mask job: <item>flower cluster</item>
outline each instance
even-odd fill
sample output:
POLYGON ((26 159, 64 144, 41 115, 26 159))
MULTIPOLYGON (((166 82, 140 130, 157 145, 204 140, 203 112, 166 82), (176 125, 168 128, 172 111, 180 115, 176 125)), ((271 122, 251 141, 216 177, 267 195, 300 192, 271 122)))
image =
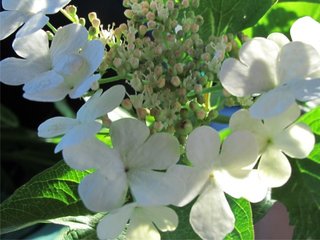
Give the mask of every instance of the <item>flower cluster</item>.
POLYGON ((198 34, 204 19, 193 11, 199 4, 199 0, 168 1, 156 0, 146 1, 124 0, 128 21, 115 28, 104 29, 95 13, 89 13, 89 20, 92 25, 88 31, 76 13, 76 8, 72 6, 62 9, 69 1, 41 0, 40 4, 30 1, 3 1, 4 12, 0 13, 1 39, 11 35, 20 25, 25 24, 18 32, 12 46, 20 58, 11 57, 0 61, 1 82, 10 85, 23 85, 24 97, 33 101, 54 102, 66 98, 83 98, 87 100, 78 111, 75 118, 55 117, 43 122, 38 129, 38 135, 43 138, 62 137, 54 152, 62 151, 64 160, 70 167, 80 170, 94 169, 93 173, 86 176, 80 183, 78 189, 79 195, 86 208, 94 212, 106 213, 97 226, 97 234, 100 239, 114 239, 126 229, 126 239, 160 239, 159 231, 174 231, 178 225, 178 216, 169 205, 183 207, 195 199, 189 218, 193 230, 203 239, 222 239, 234 229, 235 219, 225 194, 235 198, 244 198, 251 202, 258 202, 264 199, 271 188, 281 186, 287 182, 291 174, 291 166, 287 158, 305 158, 312 151, 315 139, 308 126, 295 122, 301 114, 299 104, 303 101, 318 101, 320 97, 320 24, 308 17, 297 20, 291 28, 292 42, 279 33, 272 34, 267 38, 253 38, 244 43, 239 53, 239 59, 231 58, 224 60, 232 45, 226 36, 214 36, 204 39, 198 34), (235 112, 230 119, 231 134, 223 138, 208 124, 218 117, 218 107, 211 106, 210 95, 213 91, 226 91, 235 96, 252 98, 252 107, 235 112), (45 14, 55 13, 60 10, 75 22, 57 29, 51 27, 50 35, 40 28, 49 21, 45 14), (103 92, 99 87, 105 83, 123 79, 127 79, 127 86, 116 85, 103 92), (121 106, 127 110, 126 117, 114 120, 111 116, 121 106), (118 76, 105 79, 101 76, 109 70, 115 71, 118 76))

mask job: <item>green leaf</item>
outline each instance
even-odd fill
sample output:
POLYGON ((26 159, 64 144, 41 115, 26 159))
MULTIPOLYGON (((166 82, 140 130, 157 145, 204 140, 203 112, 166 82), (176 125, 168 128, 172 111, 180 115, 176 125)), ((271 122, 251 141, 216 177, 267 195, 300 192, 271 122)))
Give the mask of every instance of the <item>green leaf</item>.
POLYGON ((316 3, 298 2, 288 2, 278 3, 274 5, 271 9, 264 17, 260 19, 258 23, 253 27, 245 30, 244 33, 250 37, 267 37, 270 33, 275 32, 280 32, 290 37, 289 31, 293 22, 299 18, 304 16, 308 16, 312 17, 317 20, 320 20, 320 5, 318 0, 315 0, 316 3))
MULTIPOLYGON (((68 216, 83 216, 91 214, 84 206, 77 193, 77 187, 82 178, 88 174, 88 171, 81 171, 70 169, 62 160, 59 163, 32 178, 30 181, 15 191, 12 196, 5 200, 0 206, 1 224, 1 234, 18 230, 37 223, 50 222, 58 222, 57 218, 61 218, 68 216)), ((62 218, 60 222, 64 222, 62 218)))
MULTIPOLYGON (((246 200, 242 199, 235 199, 231 197, 227 197, 228 201, 236 219, 235 228, 232 233, 228 234, 225 239, 230 240, 237 239, 241 239, 245 240, 254 239, 254 232, 253 228, 252 215, 250 203, 246 200)), ((192 206, 195 201, 194 201, 184 207, 180 208, 176 207, 171 207, 175 210, 179 217, 179 224, 177 229, 173 232, 167 232, 161 233, 161 239, 166 240, 175 240, 173 239, 182 240, 180 239, 196 240, 201 239, 193 230, 189 222, 189 214, 192 206)))
POLYGON ((318 107, 311 110, 311 111, 305 114, 301 117, 300 117, 298 121, 307 124, 315 134, 320 135, 320 107, 318 107))
POLYGON ((235 225, 235 229, 231 233, 226 236, 225 240, 236 240, 234 239, 247 240, 254 239, 254 231, 253 227, 252 214, 250 202, 244 199, 236 199, 229 197, 228 196, 228 201, 235 216, 236 220, 235 225))
POLYGON ((274 199, 278 200, 284 204, 289 212, 290 224, 294 226, 294 239, 320 239, 320 228, 315 226, 320 226, 320 165, 313 161, 307 159, 301 160, 294 159, 291 161, 292 169, 292 174, 290 180, 283 187, 274 189, 272 196, 274 199))
POLYGON ((197 14, 200 14, 204 19, 204 23, 200 31, 201 36, 205 39, 212 35, 220 35, 227 32, 236 33, 246 28, 254 25, 268 10, 274 3, 274 0, 201 0, 199 8, 195 10, 197 14))

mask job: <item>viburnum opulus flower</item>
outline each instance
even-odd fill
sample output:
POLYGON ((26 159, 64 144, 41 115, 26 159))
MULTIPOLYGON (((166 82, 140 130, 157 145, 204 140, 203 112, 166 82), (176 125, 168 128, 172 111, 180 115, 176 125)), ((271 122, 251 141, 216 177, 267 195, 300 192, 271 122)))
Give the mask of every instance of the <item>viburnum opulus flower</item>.
MULTIPOLYGON (((239 59, 229 58, 223 62, 219 75, 221 83, 225 89, 233 95, 239 97, 250 96, 258 94, 262 94, 250 108, 250 112, 254 118, 266 118, 275 116, 287 110, 296 100, 301 101, 308 101, 320 98, 320 54, 314 46, 299 40, 305 38, 299 35, 305 32, 293 30, 293 37, 299 41, 287 42, 280 37, 275 35, 269 39, 258 37, 245 42, 239 52, 239 59)), ((311 32, 314 29, 308 28, 311 32)), ((314 35, 310 32, 310 36, 314 35)))
POLYGON ((102 90, 98 90, 79 110, 77 113, 76 119, 65 117, 55 117, 47 120, 41 124, 38 128, 38 136, 46 138, 50 138, 62 135, 64 135, 55 149, 55 152, 58 152, 62 150, 66 147, 78 144, 83 141, 90 138, 100 130, 102 125, 97 119, 98 118, 103 116, 114 109, 119 106, 124 97, 125 93, 125 89, 122 85, 117 85, 112 87, 103 93, 102 94, 102 90))
POLYGON ((297 105, 293 105, 289 109, 278 116, 262 120, 254 119, 250 114, 248 110, 242 109, 233 114, 230 120, 230 128, 234 131, 247 130, 254 134, 259 144, 259 154, 261 155, 257 170, 262 181, 269 187, 279 187, 286 183, 291 174, 291 167, 286 155, 295 158, 301 159, 307 157, 314 147, 315 139, 313 134, 308 126, 302 123, 294 123, 300 115, 300 110, 297 105))
MULTIPOLYGON (((307 16, 300 18, 293 23, 290 30, 290 34, 292 41, 298 41, 306 43, 312 46, 320 53, 320 23, 308 16, 307 16)), ((271 33, 268 37, 268 39, 272 40, 278 44, 281 47, 290 42, 290 41, 284 34, 280 33, 271 33)))
POLYGON ((111 239, 116 239, 127 227, 125 238, 129 240, 139 240, 143 239, 154 240, 160 240, 161 238, 158 229, 163 232, 170 231, 174 231, 178 224, 178 217, 174 210, 164 206, 149 206, 145 207, 141 206, 134 202, 125 205, 120 208, 112 210, 104 217, 102 218, 97 226, 97 234, 99 238, 104 240, 111 239))
POLYGON ((84 27, 78 24, 69 24, 59 29, 52 40, 50 48, 47 33, 41 30, 27 36, 15 39, 13 43, 13 47, 15 51, 21 58, 8 57, 0 62, 0 82, 10 85, 19 85, 24 84, 24 97, 31 100, 38 101, 59 101, 69 94, 70 98, 78 98, 88 91, 94 82, 100 78, 100 74, 94 74, 101 62, 104 54, 104 45, 98 40, 88 41, 88 32, 84 27))
POLYGON ((22 25, 24 25, 17 33, 16 37, 19 38, 35 32, 43 27, 47 23, 49 19, 45 14, 53 14, 58 12, 62 8, 72 0, 2 0, 2 5, 3 9, 8 10, 0 12, 0 40, 2 40, 9 36, 14 32, 22 25))
POLYGON ((182 184, 178 184, 179 179, 175 177, 170 178, 164 171, 179 160, 180 154, 179 144, 176 138, 167 133, 157 133, 150 136, 150 130, 144 123, 136 119, 125 118, 111 123, 110 134, 113 148, 94 138, 88 140, 76 145, 65 148, 63 152, 63 156, 68 165, 77 169, 97 169, 94 173, 90 174, 83 179, 79 186, 79 194, 85 205, 88 209, 98 212, 108 211, 112 209, 121 207, 125 202, 129 187, 133 200, 138 204, 144 206, 166 205, 173 203, 180 193, 184 191, 182 184), (171 183, 176 181, 176 185, 171 183))
POLYGON ((246 131, 239 131, 234 133, 224 140, 222 147, 220 140, 219 133, 210 127, 202 126, 194 130, 188 137, 186 147, 187 158, 191 161, 192 167, 177 165, 170 168, 167 173, 179 174, 188 188, 185 193, 175 205, 182 206, 189 202, 196 196, 200 194, 198 198, 191 209, 190 218, 190 223, 196 233, 203 239, 222 239, 234 229, 235 218, 225 196, 224 192, 236 198, 244 197, 250 201, 255 202, 261 201, 265 197, 267 192, 267 188, 260 180, 258 176, 257 171, 253 169, 258 157, 258 145, 254 136, 250 133, 246 131))

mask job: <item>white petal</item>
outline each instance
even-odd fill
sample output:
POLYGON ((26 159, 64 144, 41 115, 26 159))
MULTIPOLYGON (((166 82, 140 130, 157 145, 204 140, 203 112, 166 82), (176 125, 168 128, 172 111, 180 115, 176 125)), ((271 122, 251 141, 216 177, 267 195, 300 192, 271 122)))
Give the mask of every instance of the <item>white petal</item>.
POLYGON ((291 42, 283 47, 280 52, 278 56, 277 72, 277 76, 278 80, 282 83, 287 83, 294 80, 302 80, 314 75, 315 72, 319 72, 320 64, 320 56, 318 52, 314 48, 307 44, 300 42, 291 42))
POLYGON ((291 81, 288 85, 288 86, 296 99, 300 101, 308 101, 318 99, 320 99, 320 78, 315 78, 317 79, 305 80, 291 81))
POLYGON ((63 84, 50 89, 45 90, 47 91, 29 92, 25 92, 23 95, 24 98, 34 101, 45 102, 54 102, 59 101, 65 98, 65 97, 68 93, 69 89, 65 86, 63 84))
POLYGON ((172 204, 180 207, 184 206, 193 200, 200 192, 209 178, 209 173, 210 175, 211 170, 194 167, 191 167, 183 165, 174 165, 168 169, 166 173, 166 177, 172 179, 171 182, 176 185, 180 183, 184 184, 180 189, 181 191, 177 192, 175 196, 177 200, 172 204), (184 186, 186 192, 181 192, 184 186), (181 181, 174 180, 176 179, 181 181))
MULTIPOLYGON (((112 123, 110 129, 110 133, 112 141, 113 147, 118 150, 123 156, 127 156, 129 151, 134 151, 141 145, 145 142, 148 137, 150 133, 149 128, 141 121, 134 119, 126 118, 128 119, 121 119, 112 123)), ((126 163, 126 159, 124 159, 125 165, 126 163)))
POLYGON ((136 203, 132 203, 130 204, 124 205, 124 206, 118 209, 113 210, 107 214, 104 218, 100 220, 99 224, 97 226, 97 234, 99 238, 104 240, 115 239, 120 235, 125 228, 127 223, 132 215, 135 207, 136 207, 136 203))
POLYGON ((300 115, 301 111, 298 105, 294 104, 282 113, 276 116, 266 119, 264 119, 264 127, 268 133, 268 136, 274 136, 282 133, 283 130, 294 122, 300 115))
POLYGON ((288 160, 284 154, 279 150, 272 147, 268 147, 264 153, 262 154, 258 167, 259 175, 264 183, 265 184, 270 187, 279 187, 283 185, 287 182, 290 177, 291 173, 291 166, 288 160))
POLYGON ((168 207, 162 206, 154 206, 150 207, 142 207, 140 211, 142 210, 147 218, 154 223, 159 230, 163 232, 169 231, 173 231, 177 228, 178 224, 178 217, 174 210, 168 207))
MULTIPOLYGON (((139 205, 147 206, 154 205, 168 205, 176 202, 176 194, 185 191, 182 184, 178 182, 176 183, 172 183, 171 178, 167 178, 165 173, 153 171, 141 170, 128 171, 128 178, 131 191, 134 198, 139 205)), ((179 179, 176 180, 179 181, 179 179)))
POLYGON ((78 53, 81 47, 82 48, 87 42, 88 33, 87 31, 84 27, 78 24, 69 24, 59 29, 56 33, 53 39, 50 50, 53 60, 55 66, 56 59, 60 59, 60 55, 63 55, 71 53, 78 53))
POLYGON ((158 231, 153 224, 149 220, 145 218, 144 212, 139 208, 136 208, 133 213, 133 215, 130 220, 130 223, 128 227, 126 235, 126 239, 133 240, 140 240, 144 239, 153 240, 159 240, 161 239, 160 235, 158 231))
POLYGON ((293 41, 299 41, 307 43, 313 46, 320 54, 320 23, 319 23, 307 15, 306 17, 299 18, 299 19, 295 21, 290 30, 290 33, 293 41))
POLYGON ((235 218, 233 214, 222 190, 221 190, 216 186, 212 183, 213 184, 208 185, 192 207, 190 215, 190 223, 194 231, 203 239, 224 239, 224 237, 234 229, 235 218))
POLYGON ((104 55, 104 47, 101 41, 97 40, 93 40, 87 43, 87 44, 80 53, 80 55, 84 57, 87 61, 89 65, 89 72, 92 73, 97 70, 97 69, 101 63, 104 55))
POLYGON ((39 13, 34 15, 26 21, 24 25, 19 29, 16 35, 16 38, 20 38, 26 36, 35 32, 39 30, 46 25, 49 20, 49 18, 41 13, 39 13))
POLYGON ((187 156, 194 166, 199 166, 203 165, 207 166, 211 166, 217 157, 219 153, 220 147, 220 138, 218 132, 210 127, 206 126, 202 126, 197 128, 192 131, 187 140, 186 149, 187 156))
POLYGON ((65 133, 79 123, 77 120, 71 118, 63 117, 55 117, 47 120, 41 124, 38 128, 38 136, 41 137, 45 138, 49 138, 61 135, 65 133))
POLYGON ((46 66, 38 63, 39 62, 34 61, 30 61, 23 59, 15 58, 11 57, 5 59, 0 62, 0 81, 8 85, 12 85, 14 86, 24 84, 30 81, 34 78, 38 76, 40 74, 47 71, 46 66))
MULTIPOLYGON (((13 48, 18 55, 24 58, 38 58, 42 57, 49 58, 49 44, 48 37, 46 32, 42 30, 38 30, 40 31, 34 32, 34 33, 24 37, 20 38, 16 38, 13 42, 13 48)), ((52 66, 51 65, 48 58, 48 62, 50 65, 48 64, 48 68, 52 66)), ((44 65, 46 65, 45 62, 44 65)))
POLYGON ((261 38, 254 38, 243 45, 239 53, 240 61, 230 58, 224 61, 219 74, 220 80, 224 88, 233 95, 241 97, 251 95, 255 93, 261 93, 269 90, 275 87, 278 83, 276 80, 275 72, 276 58, 280 49, 273 41, 261 38))
POLYGON ((40 12, 49 13, 55 13, 57 12, 63 7, 71 1, 69 0, 54 0, 56 1, 48 0, 30 0, 26 1, 16 0, 3 0, 2 3, 4 9, 11 10, 18 10, 22 11, 35 13, 40 12))
POLYGON ((130 152, 127 157, 127 162, 126 166, 130 169, 143 169, 164 170, 176 163, 180 157, 180 145, 178 141, 175 137, 170 134, 166 133, 156 133, 151 136, 143 145, 134 151, 130 152))
POLYGON ((67 131, 65 135, 58 144, 55 149, 55 153, 56 153, 67 147, 78 144, 79 143, 93 136, 99 131, 101 127, 101 123, 100 123, 93 121, 91 122, 78 124, 68 131, 67 131))
POLYGON ((254 165, 258 157, 258 152, 259 150, 257 142, 253 134, 247 131, 237 131, 228 136, 223 143, 220 155, 220 158, 216 160, 220 163, 216 164, 227 170, 232 169, 246 169, 251 166, 254 165))
POLYGON ((280 86, 266 93, 262 94, 250 108, 249 110, 252 117, 259 119, 265 119, 273 117, 278 115, 284 112, 294 104, 296 104, 295 99, 291 91, 285 86, 280 86))
POLYGON ((80 183, 78 188, 79 194, 85 206, 90 210, 96 212, 102 212, 111 210, 122 206, 125 201, 128 186, 127 185, 127 181, 125 173, 117 176, 117 178, 111 179, 107 178, 98 170, 97 172, 87 175, 80 183))
POLYGON ((122 85, 117 85, 110 88, 101 95, 102 96, 97 95, 93 98, 91 98, 79 109, 77 113, 77 117, 80 121, 84 121, 93 120, 106 114, 111 111, 115 108, 119 106, 124 97, 125 93, 125 89, 122 85))
POLYGON ((214 171, 214 177, 216 181, 218 186, 226 193, 230 195, 235 198, 239 198, 243 197, 252 202, 258 202, 262 200, 266 197, 268 191, 268 187, 263 182, 258 174, 257 170, 245 170, 247 171, 235 169, 229 172, 224 170, 225 169, 222 169, 214 171))
POLYGON ((40 74, 30 81, 26 83, 25 84, 23 88, 24 91, 30 93, 35 93, 49 90, 58 86, 63 83, 64 80, 62 76, 51 70, 52 71, 43 72, 45 73, 40 74))
POLYGON ((6 38, 16 31, 28 18, 28 15, 17 11, 3 11, 1 12, 0 13, 0 40, 2 40, 6 38))
POLYGON ((251 116, 249 111, 246 109, 243 109, 239 110, 233 114, 232 115, 229 122, 229 126, 230 128, 233 132, 238 131, 242 131, 246 130, 254 134, 260 148, 264 148, 264 147, 267 142, 268 133, 263 125, 261 120, 257 119, 255 119, 251 116))
POLYGON ((283 34, 281 33, 270 33, 272 34, 268 35, 267 39, 274 41, 279 47, 280 48, 281 48, 285 45, 291 41, 283 34))
POLYGON ((85 170, 93 168, 98 169, 102 172, 110 179, 112 179, 122 172, 124 172, 124 167, 118 152, 113 149, 108 148, 105 144, 98 140, 94 136, 80 143, 63 149, 63 156, 66 163, 71 167, 80 170, 85 170))
POLYGON ((94 74, 96 75, 92 75, 84 80, 75 85, 71 92, 69 94, 70 98, 72 98, 73 99, 82 97, 92 86, 94 83, 95 82, 101 78, 101 75, 99 74, 94 74))
POLYGON ((315 142, 315 138, 309 127, 306 125, 301 123, 297 123, 289 127, 282 132, 273 139, 273 144, 278 148, 291 157, 296 158, 304 158, 308 156, 312 150, 314 146, 315 142))

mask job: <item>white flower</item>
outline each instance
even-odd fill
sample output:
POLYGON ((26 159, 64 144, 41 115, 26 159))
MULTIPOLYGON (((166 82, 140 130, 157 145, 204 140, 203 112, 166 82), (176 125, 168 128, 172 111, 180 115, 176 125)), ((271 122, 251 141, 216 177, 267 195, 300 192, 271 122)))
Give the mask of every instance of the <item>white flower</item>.
POLYGON ((38 134, 40 137, 49 138, 65 134, 64 135, 59 143, 55 148, 55 152, 59 152, 66 147, 78 144, 88 138, 90 138, 95 134, 101 129, 101 123, 95 120, 98 118, 106 114, 116 108, 121 102, 125 94, 125 89, 122 85, 117 85, 112 87, 102 94, 102 90, 97 91, 79 110, 77 113, 76 119, 65 117, 55 117, 47 120, 41 124, 38 128, 38 134))
POLYGON ((156 206, 144 207, 140 206, 136 203, 130 203, 118 209, 113 210, 108 213, 103 219, 101 219, 97 227, 97 232, 99 239, 116 239, 123 231, 126 227, 129 220, 129 222, 126 233, 126 239, 131 240, 140 240, 144 239, 153 240, 160 240, 161 238, 158 229, 163 232, 170 231, 174 231, 178 224, 178 217, 176 213, 171 209, 167 207, 163 206, 156 206))
POLYGON ((110 210, 122 206, 129 188, 134 200, 140 205, 166 205, 174 202, 180 191, 183 192, 182 184, 172 185, 172 178, 168 177, 162 170, 165 170, 178 161, 180 156, 179 144, 176 138, 167 133, 157 133, 150 136, 149 128, 142 122, 138 120, 129 118, 127 119, 121 119, 112 123, 110 128, 110 132, 113 148, 109 148, 103 143, 94 138, 81 143, 64 149, 63 154, 64 160, 72 167, 78 169, 84 169, 95 168, 95 172, 85 177, 81 182, 79 186, 79 194, 85 205, 89 209, 97 212, 110 210))
MULTIPOLYGON (((319 23, 312 18, 308 16, 305 16, 295 21, 291 27, 290 32, 291 37, 292 41, 298 41, 306 43, 312 46, 320 53, 320 23, 319 23)), ((273 33, 268 36, 268 39, 272 40, 278 44, 281 47, 290 42, 290 41, 284 34, 280 33, 273 33)))
POLYGON ((314 135, 313 135, 308 126, 302 123, 293 123, 300 116, 300 110, 298 106, 292 105, 287 111, 276 117, 270 118, 263 120, 258 120, 251 117, 249 111, 244 109, 240 110, 233 114, 230 120, 230 127, 233 131, 248 130, 254 134, 259 143, 259 149, 261 156, 258 168, 259 175, 262 181, 270 187, 279 187, 286 183, 291 174, 291 167, 286 155, 287 155, 293 158, 305 158, 312 151, 315 141, 314 135))
POLYGON ((22 37, 35 32, 42 28, 48 21, 49 19, 45 14, 53 14, 58 12, 62 8, 72 0, 2 0, 3 9, 8 10, 0 12, 0 40, 3 40, 17 30, 20 26, 24 24, 24 26, 18 31, 16 36, 17 38, 22 37))
POLYGON ((85 92, 89 90, 92 84, 100 78, 100 74, 92 74, 96 71, 102 60, 104 52, 104 48, 101 42, 97 40, 88 41, 88 32, 83 26, 76 24, 70 24, 59 29, 54 37, 50 48, 47 34, 42 29, 25 37, 15 39, 13 43, 13 47, 16 53, 25 59, 11 57, 7 58, 0 62, 1 82, 10 85, 19 85, 24 84, 24 97, 31 100, 40 101, 57 101, 63 99, 68 93, 71 98, 77 98, 82 96, 85 92))
POLYGON ((195 232, 203 239, 222 239, 233 230, 235 218, 225 197, 224 192, 236 198, 243 197, 253 202, 261 201, 267 195, 267 188, 259 179, 256 171, 252 169, 257 160, 258 154, 258 146, 254 136, 247 131, 235 132, 226 139, 221 148, 219 134, 213 129, 205 125, 194 130, 189 136, 187 141, 186 150, 188 159, 192 162, 193 166, 187 170, 187 167, 181 167, 173 171, 177 172, 184 173, 181 177, 190 189, 178 205, 182 205, 188 202, 200 192, 200 195, 191 210, 190 217, 190 222, 195 232))
POLYGON ((262 38, 254 38, 245 43, 240 50, 239 55, 239 60, 232 58, 225 60, 221 68, 220 75, 221 82, 224 88, 233 95, 240 97, 262 94, 250 109, 252 116, 256 118, 265 118, 272 117, 283 112, 293 104, 295 104, 295 100, 304 101, 308 101, 316 99, 320 97, 320 54, 312 45, 298 41, 290 42, 283 45, 284 41, 279 39, 275 42, 276 37, 271 37, 273 40, 262 38))

